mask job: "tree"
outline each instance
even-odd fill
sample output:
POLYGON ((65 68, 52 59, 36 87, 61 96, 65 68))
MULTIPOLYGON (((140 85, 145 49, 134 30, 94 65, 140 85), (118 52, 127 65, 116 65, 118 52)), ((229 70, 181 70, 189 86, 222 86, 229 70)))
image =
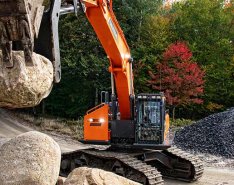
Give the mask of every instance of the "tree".
POLYGON ((178 42, 170 45, 163 54, 163 61, 156 64, 156 72, 150 71, 149 70, 149 74, 151 78, 148 82, 152 89, 157 91, 161 91, 165 94, 168 105, 173 108, 173 120, 175 113, 175 108, 178 106, 186 106, 192 104, 200 104, 204 102, 199 96, 203 94, 203 88, 204 82, 203 78, 204 76, 204 72, 198 65, 198 64, 192 61, 192 54, 187 45, 183 42, 178 42))
POLYGON ((138 43, 142 41, 142 37, 141 37, 143 32, 144 26, 143 24, 145 23, 148 16, 157 15, 159 10, 162 5, 162 0, 121 0, 117 1, 113 1, 114 11, 127 39, 131 49, 133 49, 133 50, 138 47, 138 43))

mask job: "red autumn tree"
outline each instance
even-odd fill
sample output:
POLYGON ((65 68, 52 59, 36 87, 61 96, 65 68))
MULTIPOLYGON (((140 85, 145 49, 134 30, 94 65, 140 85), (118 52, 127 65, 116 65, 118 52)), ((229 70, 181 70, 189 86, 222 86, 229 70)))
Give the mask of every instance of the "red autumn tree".
POLYGON ((150 78, 151 78, 148 82, 151 87, 155 90, 162 92, 165 94, 167 100, 167 104, 173 108, 173 118, 174 120, 175 108, 178 106, 185 106, 193 103, 198 104, 203 103, 203 100, 199 98, 199 95, 202 95, 204 90, 204 76, 205 74, 203 70, 199 67, 197 63, 192 61, 192 53, 188 47, 185 42, 179 42, 170 45, 163 54, 163 61, 156 65, 156 72, 149 71, 150 78))

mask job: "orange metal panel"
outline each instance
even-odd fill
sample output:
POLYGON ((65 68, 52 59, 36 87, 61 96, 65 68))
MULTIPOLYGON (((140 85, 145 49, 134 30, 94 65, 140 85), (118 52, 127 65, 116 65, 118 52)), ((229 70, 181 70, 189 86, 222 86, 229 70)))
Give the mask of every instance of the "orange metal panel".
POLYGON ((88 111, 84 118, 84 140, 97 141, 109 141, 110 137, 109 135, 108 122, 108 114, 109 106, 105 104, 102 104, 88 111))
POLYGON ((87 7, 92 6, 97 6, 98 4, 97 0, 83 0, 84 4, 85 2, 87 7))
POLYGON ((167 113, 166 112, 165 118, 165 122, 164 137, 164 142, 165 144, 169 144, 169 136, 170 122, 169 114, 167 113))

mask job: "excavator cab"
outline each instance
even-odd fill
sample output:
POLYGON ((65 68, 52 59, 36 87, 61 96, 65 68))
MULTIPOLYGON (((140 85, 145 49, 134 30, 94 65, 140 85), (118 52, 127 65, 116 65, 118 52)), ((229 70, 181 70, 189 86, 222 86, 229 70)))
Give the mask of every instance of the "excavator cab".
MULTIPOLYGON (((169 129, 169 122, 168 115, 165 110, 165 97, 163 93, 158 94, 140 94, 135 96, 135 100, 132 104, 133 115, 132 119, 126 120, 122 119, 120 114, 117 101, 108 102, 106 101, 99 105, 94 108, 90 109, 86 114, 84 118, 84 140, 80 141, 87 144, 100 144, 116 146, 120 147, 143 148, 165 149, 170 147, 170 142, 168 141, 169 129)), ((104 94, 106 97, 106 92, 102 92, 103 98, 104 94)))
POLYGON ((139 94, 138 96, 137 94, 136 107, 136 142, 143 145, 146 144, 162 144, 164 140, 164 136, 165 118, 165 99, 163 95, 164 94, 139 94))

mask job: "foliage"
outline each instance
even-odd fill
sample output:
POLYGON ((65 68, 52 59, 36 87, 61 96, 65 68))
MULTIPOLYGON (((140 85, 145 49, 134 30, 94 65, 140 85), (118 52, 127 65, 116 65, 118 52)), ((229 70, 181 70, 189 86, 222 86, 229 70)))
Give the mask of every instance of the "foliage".
POLYGON ((182 42, 178 42, 174 44, 172 44, 170 45, 163 54, 163 59, 166 61, 171 61, 169 60, 181 62, 182 61, 188 62, 190 61, 192 57, 192 53, 189 49, 186 43, 182 42))
POLYGON ((174 107, 183 105, 184 106, 188 105, 192 103, 201 104, 203 101, 198 97, 203 94, 203 86, 204 82, 203 77, 204 77, 204 73, 196 63, 191 61, 192 54, 185 43, 181 42, 174 43, 176 44, 171 44, 163 54, 163 62, 156 64, 156 74, 149 70, 149 74, 151 78, 148 82, 153 89, 157 91, 161 91, 165 93, 166 99, 168 104, 174 107))
POLYGON ((223 108, 223 105, 220 105, 215 103, 209 102, 207 106, 206 107, 209 111, 213 112, 217 110, 219 110, 223 108))
POLYGON ((170 18, 158 16, 159 12, 161 12, 162 4, 162 0, 157 1, 155 0, 121 0, 113 2, 115 12, 119 22, 124 32, 126 38, 131 49, 132 56, 134 59, 134 84, 136 93, 143 92, 150 92, 150 90, 145 84, 147 77, 147 73, 148 69, 154 66, 153 61, 160 57, 160 55, 168 44, 170 43, 165 41, 172 35, 169 31, 169 26, 170 18))
POLYGON ((193 53, 195 59, 206 71, 206 75, 205 94, 204 98, 205 102, 205 106, 212 102, 226 107, 234 105, 234 85, 233 74, 234 68, 232 63, 232 59, 234 55, 234 51, 233 47, 234 41, 234 10, 233 6, 224 7, 223 0, 204 0, 202 1, 198 0, 186 0, 188 1, 183 1, 174 5, 171 11, 175 16, 174 24, 171 25, 171 29, 175 34, 177 39, 187 41, 193 53))
POLYGON ((137 49, 136 50, 137 54, 137 58, 140 60, 136 62, 134 70, 134 73, 136 73, 135 78, 135 85, 137 89, 138 92, 151 92, 151 89, 150 89, 145 85, 148 79, 148 72, 149 70, 153 70, 155 65, 155 61, 157 61, 161 59, 161 55, 167 46, 170 44, 173 37, 173 33, 170 30, 170 25, 172 21, 169 17, 162 15, 161 16, 157 15, 151 15, 146 18, 144 24, 143 22, 142 35, 142 40, 139 44, 137 49))
POLYGON ((162 0, 133 0, 135 1, 129 0, 121 0, 117 1, 113 1, 114 11, 117 17, 121 27, 123 30, 129 45, 133 52, 135 54, 134 50, 138 48, 138 43, 142 41, 143 40, 142 35, 144 31, 144 26, 143 24, 145 23, 148 16, 156 15, 162 4, 162 0))
MULTIPOLYGON (((151 78, 148 82, 150 86, 151 86, 153 90, 160 91, 164 92, 168 105, 172 106, 174 108, 178 106, 186 106, 192 104, 200 104, 204 101, 198 97, 203 94, 203 88, 204 82, 203 78, 205 73, 200 68, 195 62, 191 61, 192 56, 191 52, 185 43, 181 42, 177 42, 177 43, 169 45, 169 46, 163 54, 163 61, 156 64, 156 74, 149 70, 149 74, 151 78)), ((173 109, 173 120, 175 114, 173 109)))

